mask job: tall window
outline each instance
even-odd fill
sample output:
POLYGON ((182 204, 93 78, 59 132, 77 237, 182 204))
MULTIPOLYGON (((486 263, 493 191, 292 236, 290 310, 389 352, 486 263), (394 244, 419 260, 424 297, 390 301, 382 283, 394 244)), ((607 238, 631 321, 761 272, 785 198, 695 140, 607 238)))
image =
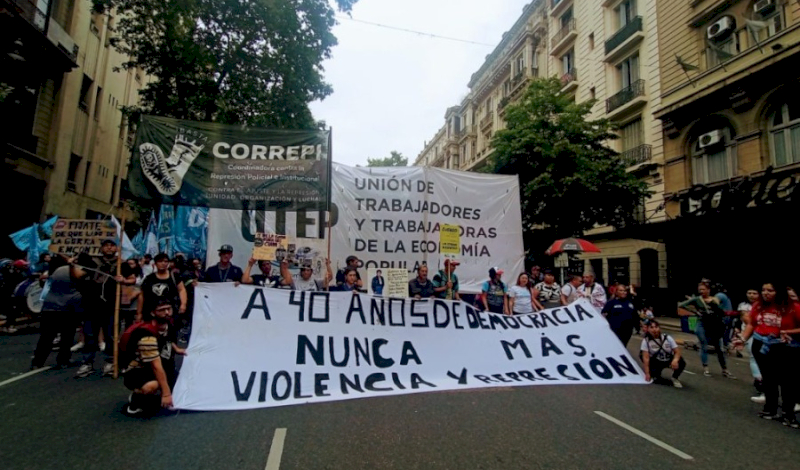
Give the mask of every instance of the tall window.
POLYGON ((755 20, 762 22, 757 24, 755 34, 759 41, 759 42, 764 41, 778 33, 784 29, 783 12, 783 6, 775 6, 770 9, 765 10, 754 16, 756 16, 755 20))
POLYGON ((561 16, 560 21, 560 26, 562 29, 568 27, 573 18, 573 12, 571 8, 568 10, 561 16))
POLYGON ((574 56, 574 50, 571 50, 565 54, 561 59, 562 65, 562 73, 565 74, 571 73, 574 68, 575 57, 574 56))
POLYGON ((520 74, 524 72, 525 68, 525 63, 524 54, 519 54, 521 55, 518 55, 515 61, 516 66, 516 70, 515 72, 516 74, 520 74))
POLYGON ((534 69, 538 69, 539 67, 539 54, 538 50, 533 50, 532 53, 531 62, 533 70, 534 69))
POLYGON ((797 102, 784 104, 773 114, 770 120, 770 146, 773 162, 777 166, 786 165, 800 161, 800 106, 797 102))
POLYGON ((636 0, 626 0, 621 3, 615 9, 615 16, 617 17, 618 25, 618 29, 620 29, 632 22, 637 15, 636 0))
POLYGON ((737 34, 731 34, 726 40, 719 42, 712 43, 707 50, 708 66, 711 68, 723 63, 731 57, 736 55, 740 52, 739 35, 737 34))
POLYGON ((640 75, 639 68, 639 58, 638 53, 630 57, 617 66, 618 73, 620 74, 620 78, 621 88, 626 88, 630 86, 639 79, 640 75))
POLYGON ((644 144, 644 129, 642 119, 637 119, 619 128, 622 145, 622 151, 624 152, 633 149, 644 144))
POLYGON ((702 184, 711 183, 724 180, 733 176, 732 167, 731 163, 732 159, 733 145, 730 145, 732 138, 732 134, 729 128, 721 129, 722 135, 721 143, 701 148, 698 135, 693 142, 691 147, 693 184, 702 184))

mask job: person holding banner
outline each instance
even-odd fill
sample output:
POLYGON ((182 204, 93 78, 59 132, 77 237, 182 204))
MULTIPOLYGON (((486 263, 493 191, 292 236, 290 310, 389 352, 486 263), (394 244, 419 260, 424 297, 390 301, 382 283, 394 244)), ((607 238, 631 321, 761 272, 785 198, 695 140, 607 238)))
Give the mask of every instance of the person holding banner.
POLYGON ((409 297, 417 299, 425 299, 434 297, 436 294, 434 285, 427 277, 428 273, 428 269, 427 265, 420 265, 418 269, 418 275, 409 282, 409 297))
POLYGON ((645 338, 643 338, 640 349, 645 378, 648 382, 652 379, 655 384, 662 380, 661 374, 664 369, 669 368, 673 369, 672 380, 672 385, 676 388, 683 388, 683 384, 679 381, 679 377, 687 365, 681 356, 681 352, 679 346, 671 336, 661 333, 659 324, 656 320, 652 320, 647 327, 647 332, 645 338))
POLYGON ((550 269, 546 269, 544 275, 544 280, 536 285, 533 290, 533 295, 539 306, 543 309, 557 308, 557 307, 561 306, 561 288, 557 282, 556 284, 554 274, 550 269))
POLYGON ((490 279, 483 283, 481 297, 481 301, 485 311, 498 314, 508 314, 509 312, 507 297, 508 286, 500 279, 504 271, 496 267, 494 267, 489 270, 490 279))
POLYGON ((433 280, 434 289, 438 298, 453 300, 451 299, 461 300, 459 290, 459 280, 455 273, 456 267, 461 264, 456 260, 447 257, 444 262, 444 269, 439 271, 434 277, 433 280))
POLYGON ((326 266, 327 270, 325 278, 323 281, 316 280, 312 278, 313 274, 313 267, 304 264, 300 269, 300 275, 292 276, 289 267, 289 262, 285 259, 281 263, 281 285, 290 287, 292 290, 307 291, 324 291, 325 287, 329 285, 333 277, 330 260, 326 258, 326 266))
POLYGON ((539 309, 534 300, 531 289, 529 287, 529 279, 527 274, 523 272, 518 277, 517 284, 511 287, 508 292, 508 314, 515 315, 530 314, 539 309))
POLYGON ((242 282, 243 272, 239 267, 232 264, 231 261, 233 254, 233 246, 226 244, 221 246, 218 252, 220 260, 218 264, 207 269, 205 275, 204 282, 211 283, 236 282, 242 282))
POLYGON ((281 286, 281 277, 277 275, 271 275, 272 262, 268 260, 260 260, 258 261, 251 257, 248 261, 248 265, 245 269, 241 281, 242 284, 256 285, 261 287, 280 288, 281 286), (257 263, 262 274, 258 275, 251 275, 252 268, 257 263))

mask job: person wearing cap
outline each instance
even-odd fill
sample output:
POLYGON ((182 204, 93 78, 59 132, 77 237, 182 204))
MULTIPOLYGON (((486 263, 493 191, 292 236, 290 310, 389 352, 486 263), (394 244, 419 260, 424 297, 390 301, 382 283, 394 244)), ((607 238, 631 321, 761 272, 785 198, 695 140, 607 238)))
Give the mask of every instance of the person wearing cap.
POLYGON ((547 309, 556 308, 561 306, 561 288, 557 282, 556 284, 554 274, 551 269, 546 269, 544 273, 544 280, 541 282, 536 284, 533 290, 533 296, 535 303, 543 309, 547 309))
POLYGON ((356 278, 356 286, 360 291, 363 287, 363 283, 357 269, 358 269, 359 261, 358 257, 354 255, 351 255, 346 258, 346 267, 341 269, 337 271, 336 278, 336 282, 337 288, 344 284, 346 279, 346 275, 345 271, 349 268, 353 268, 355 270, 356 278))
POLYGON ((438 272, 433 278, 434 290, 437 298, 453 300, 451 299, 462 300, 459 293, 460 287, 458 278, 455 273, 456 267, 461 264, 459 261, 448 258, 444 262, 444 269, 438 271, 438 272))
POLYGON ((485 310, 497 314, 509 314, 507 297, 508 287, 501 279, 504 270, 494 267, 489 270, 490 279, 482 284, 481 301, 485 310))
POLYGON ((233 246, 226 244, 220 247, 219 251, 219 263, 208 268, 205 273, 204 282, 212 283, 233 282, 241 282, 243 277, 243 272, 241 268, 232 264, 231 261, 233 254, 233 246))
POLYGON ((540 282, 544 281, 544 275, 541 271, 541 267, 537 265, 533 265, 531 269, 530 275, 528 276, 529 282, 529 287, 532 289, 540 282))
POLYGON ((101 256, 77 261, 81 268, 88 268, 88 285, 83 296, 84 310, 86 317, 84 321, 84 353, 82 364, 76 373, 77 378, 85 377, 93 373, 96 354, 100 349, 105 357, 103 368, 103 375, 110 375, 113 371, 113 325, 116 302, 117 283, 124 285, 136 285, 136 278, 132 270, 127 263, 121 263, 121 275, 116 276, 118 251, 116 240, 112 239, 107 239, 102 242, 101 249, 101 256), (99 337, 102 331, 105 340, 101 343, 99 337), (83 261, 90 266, 83 266, 83 261))

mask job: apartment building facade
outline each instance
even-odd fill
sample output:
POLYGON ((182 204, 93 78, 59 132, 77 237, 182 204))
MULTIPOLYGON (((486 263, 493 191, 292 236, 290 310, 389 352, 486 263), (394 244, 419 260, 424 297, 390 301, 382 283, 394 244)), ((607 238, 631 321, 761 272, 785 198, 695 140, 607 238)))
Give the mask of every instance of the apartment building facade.
POLYGON ((114 50, 109 41, 116 19, 113 14, 96 14, 89 0, 0 0, 4 52, 0 58, 3 63, 0 81, 7 93, 0 104, 4 116, 13 116, 2 133, 4 165, 0 189, 4 200, 15 202, 3 206, 2 215, 5 220, 3 249, 7 247, 7 234, 50 215, 80 218, 93 218, 112 212, 119 216, 119 190, 125 177, 132 135, 121 111, 121 107, 136 105, 139 92, 147 78, 138 70, 113 71, 127 59, 114 50))
MULTIPOLYGON (((502 41, 468 83, 470 92, 458 108, 461 114, 448 110, 445 125, 425 148, 415 164, 437 166, 453 161, 446 152, 443 158, 436 160, 437 148, 448 146, 441 143, 456 140, 459 145, 452 148, 459 157, 449 168, 475 170, 484 167, 491 153, 490 140, 495 131, 504 128, 503 111, 507 104, 519 98, 531 79, 557 76, 563 84, 562 92, 571 96, 577 101, 597 100, 590 119, 607 118, 619 126, 620 139, 608 143, 611 147, 620 152, 627 163, 628 170, 646 181, 654 195, 642 202, 638 216, 639 222, 652 224, 664 220, 663 140, 660 121, 654 118, 653 111, 660 106, 660 76, 658 66, 658 25, 655 0, 543 0, 526 5, 520 18, 504 36, 502 41)), ((604 226, 587 234, 601 249, 602 253, 582 255, 571 268, 581 272, 590 267, 605 281, 620 280, 650 287, 667 287, 666 246, 656 237, 631 237, 630 231, 620 232, 604 226)))
POLYGON ((727 283, 730 292, 740 295, 748 288, 756 288, 761 275, 788 282, 798 280, 792 270, 800 260, 795 250, 785 250, 776 234, 792 233, 793 190, 800 179, 800 106, 795 93, 800 75, 796 64, 800 54, 800 6, 795 0, 703 0, 681 1, 658 0, 658 14, 661 19, 660 52, 663 91, 661 105, 654 114, 663 124, 664 135, 665 183, 669 229, 665 230, 674 282, 689 291, 700 275, 727 283), (682 272, 697 273, 690 280, 679 279, 682 272))

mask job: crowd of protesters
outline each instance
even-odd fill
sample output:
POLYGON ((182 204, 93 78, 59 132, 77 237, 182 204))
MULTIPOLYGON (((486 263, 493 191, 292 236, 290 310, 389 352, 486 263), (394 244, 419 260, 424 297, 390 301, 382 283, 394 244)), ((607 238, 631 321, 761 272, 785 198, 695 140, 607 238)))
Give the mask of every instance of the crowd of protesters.
MULTIPOLYGON (((333 273, 330 260, 326 260, 322 279, 314 279, 312 266, 301 266, 298 274, 292 274, 288 263, 250 259, 244 269, 232 263, 233 246, 223 244, 218 251, 219 260, 204 270, 202 260, 162 254, 123 261, 117 275, 118 250, 116 240, 105 240, 97 258, 83 254, 72 258, 44 255, 36 268, 23 261, 0 263, 0 288, 5 298, 11 297, 20 283, 37 281, 46 286, 42 295, 41 334, 31 364, 32 369, 43 367, 52 349, 57 349, 56 368, 78 366, 76 378, 93 375, 98 354, 102 356, 100 372, 111 376, 113 369, 114 309, 120 292, 119 364, 126 385, 132 392, 125 412, 134 416, 149 409, 172 406, 171 391, 177 377, 175 356, 187 353, 180 345, 189 341, 195 288, 199 282, 249 284, 263 287, 310 291, 367 292, 356 255, 347 257, 345 267, 333 273), (80 361, 72 362, 72 353, 81 353, 80 361)), ((704 278, 698 285, 697 294, 678 304, 679 313, 697 317, 695 328, 704 376, 712 377, 707 354, 713 347, 723 378, 735 379, 727 367, 726 353, 748 350, 754 383, 760 394, 751 400, 765 405, 760 416, 800 429, 795 416, 800 389, 800 303, 794 290, 771 282, 747 291, 745 300, 735 311, 724 289, 704 278)), ((504 270, 493 266, 473 303, 476 308, 497 314, 524 315, 585 300, 606 318, 610 329, 625 346, 636 332, 641 332, 640 356, 646 380, 682 388, 679 378, 686 366, 680 346, 672 336, 664 333, 651 308, 637 301, 634 288, 617 282, 607 288, 598 282, 592 272, 568 275, 563 285, 557 283, 553 271, 534 266, 529 272, 519 273, 509 286, 503 279, 504 270), (661 377, 665 369, 671 370, 671 379, 661 377)), ((428 266, 422 264, 408 284, 408 297, 419 299, 429 298, 462 300, 457 272, 460 262, 449 258, 430 279, 428 266)), ((386 284, 379 269, 370 284, 374 294, 381 295, 386 284)), ((14 307, 1 319, 6 332, 13 332, 14 307)))

